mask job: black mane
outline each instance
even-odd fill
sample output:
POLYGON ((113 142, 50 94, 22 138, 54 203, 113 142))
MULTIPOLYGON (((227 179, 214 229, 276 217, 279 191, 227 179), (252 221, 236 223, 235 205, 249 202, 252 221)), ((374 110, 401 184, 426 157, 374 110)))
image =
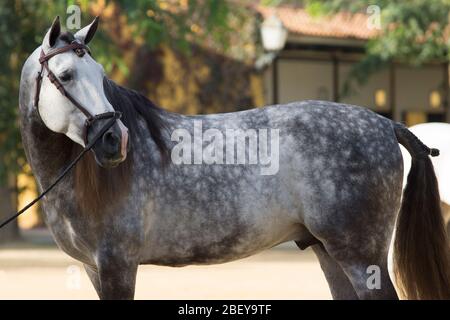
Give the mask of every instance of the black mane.
POLYGON ((149 131, 156 145, 161 153, 163 159, 165 159, 168 154, 168 148, 164 139, 164 134, 167 129, 161 117, 163 110, 158 107, 143 95, 136 91, 119 86, 111 80, 105 77, 103 82, 105 95, 116 111, 123 112, 122 120, 130 131, 132 137, 139 133, 140 129, 137 122, 139 115, 146 123, 149 131))

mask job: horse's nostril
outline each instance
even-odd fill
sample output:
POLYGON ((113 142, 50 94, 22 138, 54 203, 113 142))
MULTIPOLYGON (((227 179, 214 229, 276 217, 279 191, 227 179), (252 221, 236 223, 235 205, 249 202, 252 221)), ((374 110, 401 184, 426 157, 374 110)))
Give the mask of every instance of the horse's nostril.
POLYGON ((109 153, 113 154, 117 153, 120 147, 120 137, 113 132, 109 131, 104 134, 103 139, 103 143, 105 150, 109 153))

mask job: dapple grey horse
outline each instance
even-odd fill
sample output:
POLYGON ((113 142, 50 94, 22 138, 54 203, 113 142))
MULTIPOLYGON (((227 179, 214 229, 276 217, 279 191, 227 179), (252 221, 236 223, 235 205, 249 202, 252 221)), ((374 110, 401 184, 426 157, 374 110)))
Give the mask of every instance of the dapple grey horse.
MULTIPOLYGON (((59 247, 69 255, 82 262, 101 299, 133 299, 138 264, 152 264, 170 266, 222 263, 249 256, 287 241, 295 241, 301 249, 311 246, 317 255, 335 299, 394 299, 398 297, 387 271, 388 249, 396 223, 395 265, 397 277, 406 298, 450 298, 448 259, 435 176, 429 155, 432 151, 403 126, 361 107, 321 101, 306 101, 223 114, 188 116, 168 112, 157 107, 141 94, 119 86, 107 79, 101 66, 88 54, 80 56, 70 50, 48 60, 48 65, 67 91, 93 114, 116 110, 123 112, 123 122, 129 131, 129 145, 122 141, 119 121, 97 142, 93 150, 43 201, 45 219, 59 247), (175 164, 171 152, 180 141, 173 141, 175 131, 194 134, 195 122, 201 122, 204 130, 213 129, 225 135, 226 130, 279 130, 278 148, 279 160, 277 173, 261 175, 262 163, 222 163, 175 164), (408 183, 401 204, 403 165, 398 141, 407 148, 413 159, 408 183), (372 275, 377 275, 379 284, 372 286, 372 275), (129 151, 125 158, 124 147, 129 151)), ((86 44, 93 38, 98 20, 74 34, 61 32, 59 18, 55 20, 40 46, 32 53, 23 66, 20 87, 20 120, 23 145, 40 189, 45 189, 86 143, 83 137, 85 116, 44 76, 39 96, 38 112, 33 103, 41 49, 45 54, 75 41, 86 44)), ((101 120, 88 132, 88 141, 101 127, 101 120)), ((193 154, 209 142, 193 143, 193 154)))

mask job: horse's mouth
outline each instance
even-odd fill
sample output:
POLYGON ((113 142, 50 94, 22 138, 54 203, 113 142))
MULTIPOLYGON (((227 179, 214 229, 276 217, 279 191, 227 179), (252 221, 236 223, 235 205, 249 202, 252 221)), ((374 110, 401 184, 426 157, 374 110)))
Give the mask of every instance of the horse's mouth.
POLYGON ((114 159, 112 159, 104 158, 100 160, 95 156, 96 163, 101 167, 107 169, 115 168, 123 162, 125 161, 126 157, 127 156, 114 159))

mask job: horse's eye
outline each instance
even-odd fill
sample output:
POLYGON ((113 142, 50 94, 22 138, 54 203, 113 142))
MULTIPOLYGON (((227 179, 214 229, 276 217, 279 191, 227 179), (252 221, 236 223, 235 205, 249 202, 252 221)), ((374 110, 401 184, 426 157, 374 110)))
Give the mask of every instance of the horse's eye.
POLYGON ((71 73, 67 72, 65 74, 64 72, 61 76, 60 74, 60 80, 63 82, 67 82, 71 80, 73 79, 71 78, 73 78, 71 73))

